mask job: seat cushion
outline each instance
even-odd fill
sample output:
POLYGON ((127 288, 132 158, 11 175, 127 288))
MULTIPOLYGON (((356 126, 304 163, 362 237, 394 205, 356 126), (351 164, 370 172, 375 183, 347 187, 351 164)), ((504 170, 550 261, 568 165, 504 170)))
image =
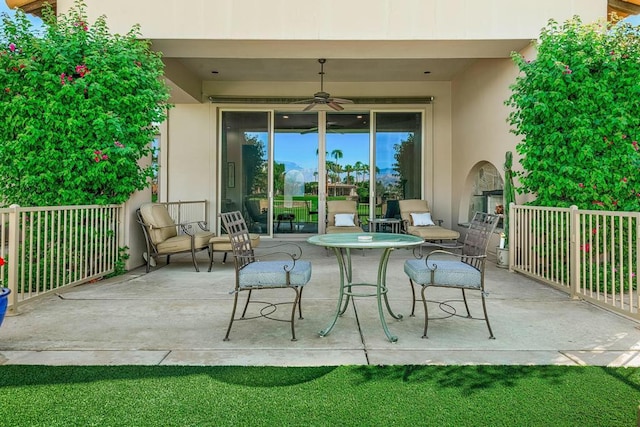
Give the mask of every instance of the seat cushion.
POLYGON ((174 237, 169 238, 157 244, 157 249, 159 254, 167 253, 171 253, 182 252, 191 250, 191 237, 188 235, 179 235, 174 237))
MULTIPOLYGON (((285 266, 291 266, 294 261, 288 260, 278 260, 274 261, 257 261, 249 264, 240 270, 239 275, 239 287, 246 287, 257 286, 266 287, 276 287, 286 285, 286 277, 285 266)), ((311 263, 308 261, 297 260, 294 267, 290 272, 290 284, 293 286, 303 286, 310 280, 311 274, 311 263)))
POLYGON ((204 248, 208 246, 211 238, 214 237, 214 233, 206 231, 202 231, 195 233, 194 240, 195 245, 195 249, 199 249, 204 248))
POLYGON ((480 289, 481 285, 481 274, 479 270, 461 261, 449 260, 428 260, 428 267, 424 259, 412 259, 404 262, 404 271, 414 283, 425 285, 432 285, 446 287, 461 287, 475 289, 480 289), (432 279, 432 271, 433 271, 433 282, 432 279), (434 271, 429 268, 435 268, 434 271))
POLYGON ((431 226, 407 226, 407 233, 420 237, 428 241, 435 240, 457 240, 460 236, 459 232, 441 227, 435 225, 431 226))
MULTIPOLYGON (((230 239, 226 234, 222 236, 215 236, 210 238, 209 242, 212 247, 212 251, 217 252, 230 252, 232 251, 230 239)), ((260 235, 258 234, 250 233, 249 235, 251 242, 252 248, 258 247, 260 243, 260 235)))
POLYGON ((362 228, 358 226, 354 226, 350 227, 346 226, 327 226, 326 228, 326 232, 327 234, 336 233, 362 233, 364 232, 362 228))

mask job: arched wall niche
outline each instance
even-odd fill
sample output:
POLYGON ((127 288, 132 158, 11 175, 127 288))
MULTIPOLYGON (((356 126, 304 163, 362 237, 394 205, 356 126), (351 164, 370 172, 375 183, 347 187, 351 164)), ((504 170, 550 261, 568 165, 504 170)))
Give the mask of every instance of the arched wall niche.
POLYGON ((464 224, 469 222, 475 211, 494 213, 502 213, 504 180, 502 176, 494 164, 487 161, 480 161, 473 166, 466 177, 465 184, 465 189, 462 193, 459 208, 459 223, 464 224))

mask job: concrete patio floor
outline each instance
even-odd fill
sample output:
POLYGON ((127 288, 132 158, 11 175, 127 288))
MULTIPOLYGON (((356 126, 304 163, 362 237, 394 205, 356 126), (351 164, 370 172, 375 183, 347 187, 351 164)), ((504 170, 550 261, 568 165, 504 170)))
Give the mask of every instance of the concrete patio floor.
MULTIPOLYGON (((176 257, 165 267, 163 258, 151 273, 145 275, 143 267, 119 277, 79 286, 58 295, 51 295, 21 306, 18 315, 6 317, 0 329, 0 364, 85 365, 247 365, 304 366, 359 364, 479 364, 640 366, 640 331, 636 322, 581 301, 571 300, 566 294, 495 266, 495 262, 489 262, 486 277, 489 315, 496 339, 490 341, 484 321, 456 317, 430 322, 428 339, 421 339, 424 317, 422 306, 416 306, 416 317, 409 317, 411 298, 408 280, 403 272, 403 261, 412 256, 410 250, 400 249, 392 253, 388 268, 389 299, 395 312, 405 315, 401 321, 386 317, 391 332, 399 337, 396 343, 389 343, 381 327, 375 298, 357 298, 327 337, 319 337, 318 331, 326 327, 336 309, 338 289, 338 270, 335 257, 321 248, 298 242, 304 249, 303 258, 313 262, 313 275, 303 294, 303 319, 296 322, 297 341, 291 341, 289 324, 263 319, 234 322, 230 341, 223 341, 231 312, 234 271, 232 262, 221 263, 221 254, 217 254, 213 272, 207 272, 206 254, 200 254, 200 272, 195 272, 188 257, 176 257)), ((370 282, 375 279, 380 251, 367 251, 364 257, 357 250, 354 256, 354 282, 370 282)), ((433 289, 427 294, 433 300, 460 299, 460 291, 433 289)), ((269 291, 254 295, 259 300, 271 300, 280 295, 292 298, 292 290, 269 291)), ((472 314, 482 314, 478 292, 469 294, 472 314)), ((430 312, 437 316, 439 309, 432 303, 430 312)), ((277 312, 287 316, 288 307, 277 312)))

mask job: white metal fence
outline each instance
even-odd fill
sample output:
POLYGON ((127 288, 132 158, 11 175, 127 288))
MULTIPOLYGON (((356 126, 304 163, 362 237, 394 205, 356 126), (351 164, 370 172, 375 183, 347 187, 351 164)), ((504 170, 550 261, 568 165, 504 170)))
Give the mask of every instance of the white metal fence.
POLYGON ((9 296, 9 313, 15 311, 19 304, 29 299, 55 291, 63 287, 84 283, 113 272, 118 259, 123 209, 123 205, 91 206, 42 207, 22 207, 15 205, 9 208, 0 209, 0 237, 3 243, 0 249, 0 255, 6 262, 0 269, 0 277, 3 286, 12 290, 9 296))
POLYGON ((580 210, 575 207, 567 208, 558 208, 512 205, 510 212, 510 269, 549 284, 568 293, 573 297, 584 299, 633 318, 640 318, 638 289, 640 284, 640 212, 619 212, 580 210))

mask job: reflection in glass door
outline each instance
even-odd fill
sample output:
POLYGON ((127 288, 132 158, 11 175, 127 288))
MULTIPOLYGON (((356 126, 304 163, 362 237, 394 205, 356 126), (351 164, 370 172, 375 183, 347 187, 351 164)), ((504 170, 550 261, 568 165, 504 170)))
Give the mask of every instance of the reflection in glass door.
POLYGON ((358 216, 365 226, 369 215, 369 202, 370 117, 369 113, 356 112, 326 113, 326 176, 327 200, 354 200, 358 202, 358 216))
POLYGON ((301 112, 223 111, 221 116, 220 185, 221 212, 240 210, 243 214, 251 232, 263 234, 314 234, 322 231, 326 200, 349 199, 358 201, 358 214, 366 230, 368 220, 374 218, 396 218, 399 214, 397 200, 422 197, 422 126, 423 114, 419 112, 301 112), (269 129, 273 129, 273 144, 271 153, 269 129))
POLYGON ((273 194, 274 233, 291 233, 318 234, 318 203, 319 187, 318 164, 318 114, 314 112, 307 113, 288 112, 274 114, 273 194))
POLYGON ((241 210, 251 233, 270 234, 271 221, 270 206, 268 195, 269 135, 269 124, 270 112, 245 112, 231 111, 222 113, 221 154, 221 177, 220 188, 221 212, 241 210))
POLYGON ((422 192, 422 114, 418 112, 377 112, 375 116, 375 170, 375 204, 381 208, 378 216, 387 219, 400 218, 398 200, 409 199, 421 199, 422 192))

